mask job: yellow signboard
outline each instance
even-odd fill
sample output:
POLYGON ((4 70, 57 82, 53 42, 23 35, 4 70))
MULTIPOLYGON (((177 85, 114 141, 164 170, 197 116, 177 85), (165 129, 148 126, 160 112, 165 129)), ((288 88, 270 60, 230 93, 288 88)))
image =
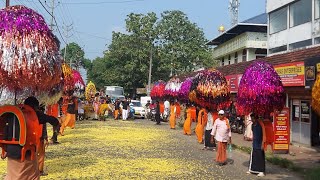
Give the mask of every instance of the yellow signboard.
POLYGON ((320 63, 318 63, 317 66, 317 72, 320 72, 320 63))

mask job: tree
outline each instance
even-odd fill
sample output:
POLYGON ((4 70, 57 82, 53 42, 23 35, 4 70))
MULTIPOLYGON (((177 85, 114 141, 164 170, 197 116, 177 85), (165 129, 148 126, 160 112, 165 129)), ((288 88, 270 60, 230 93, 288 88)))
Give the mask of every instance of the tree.
POLYGON ((62 56, 65 57, 65 61, 68 65, 71 62, 72 67, 78 70, 81 67, 85 67, 85 62, 87 63, 89 62, 85 60, 84 57, 85 54, 81 47, 76 43, 73 42, 68 44, 67 43, 66 56, 64 56, 65 52, 65 48, 64 47, 61 51, 62 56))
POLYGON ((171 68, 175 74, 181 74, 195 70, 204 66, 209 66, 213 61, 209 52, 205 44, 207 42, 201 29, 195 24, 190 22, 185 14, 180 11, 167 11, 161 14, 161 18, 159 21, 155 13, 141 14, 136 14, 132 13, 127 16, 126 20, 126 29, 128 33, 125 34, 117 32, 113 32, 112 41, 104 57, 96 59, 90 64, 85 67, 92 67, 88 74, 89 79, 94 81, 99 89, 106 85, 116 85, 123 86, 126 91, 130 91, 130 94, 134 95, 137 88, 146 86, 148 82, 149 64, 150 57, 152 54, 152 82, 161 79, 166 81, 170 78, 171 68))
POLYGON ((162 19, 158 23, 157 27, 159 34, 159 39, 163 45, 164 61, 166 61, 166 67, 174 69, 175 73, 178 74, 192 71, 196 69, 204 66, 204 62, 209 58, 210 60, 210 54, 205 44, 206 44, 207 40, 204 35, 203 31, 194 23, 190 22, 188 18, 183 12, 174 10, 176 11, 166 11, 161 14, 162 19))

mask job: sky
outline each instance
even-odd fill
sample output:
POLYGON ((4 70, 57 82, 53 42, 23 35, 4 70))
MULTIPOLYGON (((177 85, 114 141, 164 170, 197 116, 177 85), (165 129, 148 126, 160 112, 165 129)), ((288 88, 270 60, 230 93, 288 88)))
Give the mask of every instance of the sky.
MULTIPOLYGON (((230 26, 231 20, 228 8, 229 0, 55 0, 54 16, 58 25, 54 28, 54 32, 59 38, 61 42, 61 48, 65 47, 65 42, 76 42, 84 49, 86 58, 92 59, 103 56, 103 52, 111 43, 112 31, 125 32, 125 22, 126 16, 130 13, 141 13, 145 14, 149 12, 155 12, 160 17, 161 12, 168 10, 181 10, 189 17, 190 21, 197 24, 204 31, 205 35, 208 40, 212 39, 218 35, 218 27, 223 24, 227 30, 230 26), (68 38, 66 38, 66 26, 71 27, 68 33, 68 38)), ((265 12, 265 0, 240 0, 239 18, 239 22, 255 16, 265 12)), ((11 0, 11 5, 19 4, 32 8, 44 16, 49 25, 51 21, 49 13, 42 7, 38 0, 11 0)), ((48 11, 51 12, 52 0, 41 0, 48 11)), ((0 7, 5 7, 5 0, 0 0, 0 7)))

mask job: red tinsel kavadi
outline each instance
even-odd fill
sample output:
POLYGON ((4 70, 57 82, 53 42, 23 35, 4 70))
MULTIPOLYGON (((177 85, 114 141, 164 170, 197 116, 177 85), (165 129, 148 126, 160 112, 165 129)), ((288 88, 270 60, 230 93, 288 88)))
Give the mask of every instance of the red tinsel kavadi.
POLYGON ((154 85, 151 91, 150 95, 152 99, 160 99, 164 98, 165 93, 163 92, 165 92, 165 88, 166 84, 165 82, 160 80, 161 81, 159 81, 155 83, 154 84, 154 85))
POLYGON ((239 114, 243 115, 247 115, 251 112, 261 116, 268 115, 276 109, 282 109, 285 103, 285 95, 283 85, 279 76, 271 65, 263 61, 256 61, 251 65, 247 68, 244 74, 241 79, 238 91, 237 104, 237 110, 239 114))
POLYGON ((0 10, 0 79, 1 85, 6 87, 10 90, 18 90, 27 88, 36 91, 46 91, 60 83, 61 73, 61 59, 59 55, 58 41, 47 26, 43 17, 35 11, 23 6, 12 6, 0 10))

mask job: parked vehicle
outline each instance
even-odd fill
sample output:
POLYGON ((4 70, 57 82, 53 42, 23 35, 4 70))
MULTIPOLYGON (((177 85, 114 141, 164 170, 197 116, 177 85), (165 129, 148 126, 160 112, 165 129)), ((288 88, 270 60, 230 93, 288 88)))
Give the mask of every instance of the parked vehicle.
POLYGON ((123 87, 117 86, 105 86, 105 94, 109 96, 111 99, 113 103, 116 99, 122 100, 121 101, 125 99, 124 92, 124 91, 123 87))
POLYGON ((144 107, 143 108, 140 102, 141 101, 135 100, 131 100, 130 106, 131 108, 131 105, 134 110, 134 117, 141 118, 145 118, 145 112, 146 114, 144 107))

